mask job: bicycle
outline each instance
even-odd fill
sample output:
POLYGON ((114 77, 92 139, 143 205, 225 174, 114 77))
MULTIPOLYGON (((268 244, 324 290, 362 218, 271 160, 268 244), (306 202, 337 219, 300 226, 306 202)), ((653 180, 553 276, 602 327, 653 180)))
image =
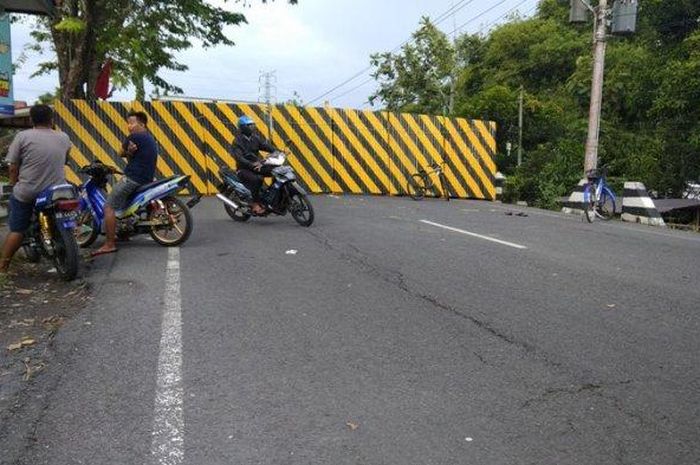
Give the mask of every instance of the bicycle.
POLYGON ((411 198, 416 201, 421 200, 425 197, 427 191, 432 191, 437 199, 443 195, 446 201, 450 201, 450 194, 448 188, 447 181, 444 172, 444 168, 445 162, 432 164, 429 168, 429 171, 422 169, 410 176, 407 185, 407 191, 411 198), (439 187, 433 180, 432 175, 436 174, 439 181, 439 187))
POLYGON ((597 217, 603 220, 610 220, 614 216, 616 209, 616 196, 606 182, 607 171, 607 167, 604 167, 599 170, 595 169, 586 172, 586 176, 588 180, 584 187, 584 210, 586 219, 590 224, 597 217))

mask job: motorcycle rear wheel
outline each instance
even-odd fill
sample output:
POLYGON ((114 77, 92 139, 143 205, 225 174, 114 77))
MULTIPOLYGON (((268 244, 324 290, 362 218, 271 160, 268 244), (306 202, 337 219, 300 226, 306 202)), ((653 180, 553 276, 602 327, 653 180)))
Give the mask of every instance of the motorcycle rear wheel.
POLYGON ((53 260, 59 275, 64 280, 69 281, 73 280, 76 276, 78 272, 79 262, 79 251, 74 232, 63 228, 57 228, 58 230, 54 238, 54 255, 53 260))
POLYGON ((240 209, 235 209, 224 203, 225 210, 232 220, 239 222, 246 222, 251 218, 251 214, 240 209))
POLYGON ((29 245, 22 245, 22 249, 25 255, 25 257, 29 263, 37 263, 41 260, 41 255, 39 251, 35 248, 29 245))
POLYGON ((168 216, 169 226, 152 226, 149 233, 153 240, 162 246, 171 247, 179 246, 187 241, 192 232, 193 226, 193 222, 191 214, 187 206, 180 199, 173 197, 166 197, 161 200, 163 204, 164 210, 149 211, 149 221, 156 221, 163 218, 163 214, 168 216))

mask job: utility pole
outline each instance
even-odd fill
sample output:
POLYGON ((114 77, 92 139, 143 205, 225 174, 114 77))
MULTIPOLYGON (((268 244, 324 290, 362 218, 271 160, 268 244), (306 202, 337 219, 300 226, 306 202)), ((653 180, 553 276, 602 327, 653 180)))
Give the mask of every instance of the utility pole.
POLYGON ((591 94, 588 133, 585 150, 584 172, 598 168, 597 164, 602 103, 606 47, 607 43, 607 30, 608 0, 599 0, 599 4, 597 8, 593 8, 586 4, 593 11, 595 27, 594 38, 594 61, 591 94))
POLYGON ((592 12, 594 21, 594 45, 593 49, 594 61, 591 92, 588 133, 585 150, 584 172, 597 168, 602 101, 606 47, 608 32, 608 18, 612 15, 611 28, 612 35, 623 36, 628 36, 635 33, 636 29, 638 6, 638 0, 612 0, 612 8, 609 7, 611 0, 598 0, 598 4, 595 8, 586 0, 570 0, 570 23, 587 23, 587 11, 592 12))
POLYGON ((519 129, 519 137, 517 159, 517 166, 520 166, 522 163, 522 150, 523 128, 523 114, 524 92, 524 88, 521 84, 520 88, 519 101, 519 117, 518 121, 519 129))
POLYGON ((267 72, 261 72, 259 81, 262 87, 263 98, 267 108, 267 119, 268 139, 272 140, 272 135, 274 127, 273 125, 272 110, 272 104, 277 95, 273 96, 274 91, 276 95, 276 83, 277 79, 275 70, 267 72))

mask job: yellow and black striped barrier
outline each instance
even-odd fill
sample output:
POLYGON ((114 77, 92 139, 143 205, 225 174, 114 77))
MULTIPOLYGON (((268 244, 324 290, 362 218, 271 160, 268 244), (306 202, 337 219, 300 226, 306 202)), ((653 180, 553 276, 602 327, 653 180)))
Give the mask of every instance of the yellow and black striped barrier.
MULTIPOLYGON (((451 193, 458 198, 495 199, 495 123, 457 118, 399 113, 361 111, 325 107, 319 108, 277 105, 271 107, 273 144, 288 151, 290 163, 307 189, 314 193, 336 193, 402 195, 406 193, 407 181, 411 174, 434 163, 446 163, 445 172, 451 193)), ((159 145, 160 155, 157 167, 160 177, 178 173, 190 175, 195 189, 201 193, 215 194, 219 166, 235 167, 231 147, 238 118, 243 114, 251 116, 266 136, 268 107, 264 105, 166 101, 120 103, 75 101, 56 104, 58 126, 70 136, 74 146, 68 168, 69 181, 78 182, 77 168, 95 160, 120 167, 124 162, 118 157, 123 139, 127 136, 126 115, 131 110, 144 111, 149 117, 149 128, 159 145)))

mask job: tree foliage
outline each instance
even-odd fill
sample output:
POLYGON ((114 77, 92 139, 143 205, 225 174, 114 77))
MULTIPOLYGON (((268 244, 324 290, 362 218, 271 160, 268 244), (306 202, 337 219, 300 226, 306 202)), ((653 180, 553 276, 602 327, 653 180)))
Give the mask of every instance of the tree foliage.
MULTIPOLYGON (((443 113, 445 96, 450 90, 448 76, 455 76, 454 116, 495 120, 498 124, 498 167, 511 176, 508 185, 511 195, 544 206, 555 206, 556 199, 569 193, 582 175, 592 72, 591 34, 592 23, 578 25, 568 24, 568 1, 541 0, 536 15, 530 18, 514 17, 484 35, 462 35, 453 43, 425 17, 412 41, 396 53, 371 56, 379 88, 372 100, 392 110, 415 112, 443 113), (504 153, 507 141, 517 147, 518 96, 521 85, 525 89, 523 149, 526 159, 521 167, 516 167, 514 157, 504 153)), ((700 3, 686 0, 646 0, 640 3, 637 33, 628 38, 611 38, 608 44, 599 161, 609 166, 614 179, 641 181, 660 193, 679 194, 686 180, 700 179, 700 3)))
POLYGON ((385 53, 372 55, 371 60, 376 69, 373 77, 383 83, 378 93, 370 97, 370 102, 380 99, 385 102, 389 109, 408 108, 419 108, 434 113, 442 113, 448 107, 452 80, 452 73, 455 66, 455 53, 452 45, 447 38, 427 17, 421 19, 421 26, 412 36, 413 40, 402 47, 400 54, 385 53))
MULTIPOLYGON (((247 22, 243 14, 215 6, 204 0, 181 0, 175 1, 149 0, 64 0, 58 8, 58 14, 51 18, 37 19, 37 28, 31 33, 34 39, 33 50, 40 51, 47 49, 55 53, 55 59, 41 64, 36 75, 58 70, 62 98, 94 98, 93 90, 102 65, 108 59, 112 59, 114 80, 119 88, 135 86, 137 100, 145 97, 145 83, 150 82, 158 93, 180 93, 182 90, 163 79, 160 73, 164 70, 187 71, 187 66, 177 61, 177 52, 201 45, 204 49, 218 45, 235 45, 226 34, 225 28, 247 22)), ((236 0, 229 3, 240 3, 236 0)))

